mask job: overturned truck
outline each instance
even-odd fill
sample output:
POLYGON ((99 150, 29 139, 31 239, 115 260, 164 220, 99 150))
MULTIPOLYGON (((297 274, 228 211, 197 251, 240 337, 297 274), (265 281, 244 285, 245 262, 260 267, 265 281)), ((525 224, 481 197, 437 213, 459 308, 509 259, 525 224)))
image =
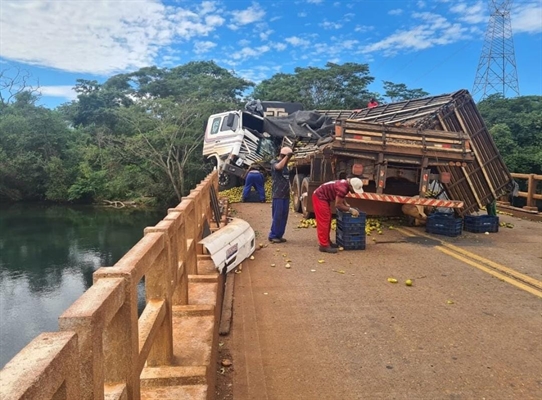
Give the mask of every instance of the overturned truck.
POLYGON ((265 163, 281 145, 287 144, 294 148, 295 155, 290 164, 294 209, 308 217, 312 212, 311 195, 315 188, 325 181, 357 176, 364 180, 364 194, 353 195, 349 202, 371 215, 399 215, 403 204, 454 208, 459 215, 471 214, 510 190, 512 179, 469 93, 465 89, 454 93, 382 105, 372 109, 320 111, 316 112, 298 111, 278 117, 255 116, 245 112, 228 117, 232 113, 224 113, 222 124, 227 127, 229 121, 234 129, 226 135, 230 141, 238 143, 222 154, 221 177, 232 173, 241 178, 247 168, 254 163, 265 163))

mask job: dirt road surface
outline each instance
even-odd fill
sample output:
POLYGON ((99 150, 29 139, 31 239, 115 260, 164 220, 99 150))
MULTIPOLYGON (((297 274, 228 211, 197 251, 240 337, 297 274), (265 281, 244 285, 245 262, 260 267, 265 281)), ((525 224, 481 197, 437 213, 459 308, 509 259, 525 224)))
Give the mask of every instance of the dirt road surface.
POLYGON ((384 230, 382 235, 367 237, 367 249, 363 251, 343 251, 336 255, 320 253, 317 248, 315 228, 299 229, 300 216, 291 212, 284 244, 268 244, 267 235, 270 223, 270 204, 235 204, 236 216, 247 220, 256 232, 256 242, 268 245, 254 253, 255 259, 244 261, 241 273, 235 274, 232 329, 229 335, 221 338, 221 357, 231 359, 234 365, 221 370, 218 398, 240 400, 359 399, 542 399, 542 224, 501 215, 501 221, 513 223, 514 229, 500 228, 500 232, 487 235, 464 233, 461 237, 427 236, 422 228, 384 230), (414 281, 411 287, 405 285, 406 279, 414 281), (387 278, 396 278, 398 283, 389 283, 387 278))

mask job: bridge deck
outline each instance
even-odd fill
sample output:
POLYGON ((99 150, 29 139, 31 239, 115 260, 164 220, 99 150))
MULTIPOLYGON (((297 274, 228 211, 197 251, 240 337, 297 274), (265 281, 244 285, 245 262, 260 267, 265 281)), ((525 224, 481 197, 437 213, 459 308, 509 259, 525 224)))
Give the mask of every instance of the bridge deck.
MULTIPOLYGON (((542 237, 542 224, 506 216, 500 219, 515 224, 514 229, 501 228, 500 232, 487 235, 467 233, 458 238, 426 237, 423 230, 385 230, 382 235, 368 237, 366 251, 345 251, 335 255, 317 252, 315 229, 297 229, 298 216, 291 213, 287 231, 287 243, 267 246, 255 253, 255 260, 246 260, 241 273, 235 275, 234 307, 231 334, 220 339, 224 343, 218 358, 231 358, 234 365, 218 376, 219 398, 250 399, 460 399, 484 398, 505 399, 513 398, 533 399, 542 397, 542 286, 542 237), (413 279, 413 286, 406 287, 405 279, 413 279), (387 281, 391 276, 399 281, 396 285, 387 281), (290 260, 291 268, 285 269, 286 260, 290 260)), ((257 233, 257 242, 265 243, 270 221, 269 204, 244 204, 236 207, 239 217, 249 221, 257 233)))

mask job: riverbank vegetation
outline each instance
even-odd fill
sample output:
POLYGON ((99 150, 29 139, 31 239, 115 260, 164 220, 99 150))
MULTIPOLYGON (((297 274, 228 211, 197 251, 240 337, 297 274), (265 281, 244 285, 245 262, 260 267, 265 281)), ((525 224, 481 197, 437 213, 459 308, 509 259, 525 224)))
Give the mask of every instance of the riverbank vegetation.
MULTIPOLYGON (((173 205, 210 171, 211 167, 203 162, 201 152, 204 124, 210 114, 243 107, 250 98, 300 102, 308 109, 344 109, 363 108, 372 96, 381 102, 397 101, 428 95, 421 89, 410 89, 403 85, 384 80, 384 94, 370 92, 368 87, 374 80, 367 64, 346 63, 341 65, 329 63, 323 68, 296 68, 292 74, 279 73, 257 84, 242 78, 210 61, 188 63, 174 68, 147 67, 131 73, 115 75, 104 82, 77 80, 75 87, 78 99, 53 109, 39 106, 39 88, 30 86, 28 77, 9 70, 0 71, 0 202, 33 201, 71 202, 77 203, 124 202, 153 205, 173 205)), ((528 96, 509 99, 491 96, 478 105, 511 172, 542 173, 542 97, 528 96)))

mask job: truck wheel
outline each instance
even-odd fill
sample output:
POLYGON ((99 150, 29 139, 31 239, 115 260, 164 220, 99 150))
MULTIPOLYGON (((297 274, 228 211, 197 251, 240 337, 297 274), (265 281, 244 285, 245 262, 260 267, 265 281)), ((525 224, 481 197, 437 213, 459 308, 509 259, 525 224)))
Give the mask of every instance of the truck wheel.
POLYGON ((238 181, 238 177, 234 175, 226 173, 220 173, 218 179, 218 187, 219 191, 222 191, 230 189, 234 187, 238 186, 239 182, 238 181))
POLYGON ((302 213, 304 218, 309 219, 307 218, 311 218, 315 215, 312 211, 308 211, 309 209, 309 205, 312 200, 309 195, 309 181, 310 181, 309 177, 305 177, 302 181, 301 188, 301 194, 300 199, 301 197, 302 213))
POLYGON ((293 205, 294 211, 300 213, 302 212, 301 195, 302 194, 301 190, 302 182, 305 177, 305 175, 301 174, 296 174, 294 177, 292 184, 293 201, 293 205))

